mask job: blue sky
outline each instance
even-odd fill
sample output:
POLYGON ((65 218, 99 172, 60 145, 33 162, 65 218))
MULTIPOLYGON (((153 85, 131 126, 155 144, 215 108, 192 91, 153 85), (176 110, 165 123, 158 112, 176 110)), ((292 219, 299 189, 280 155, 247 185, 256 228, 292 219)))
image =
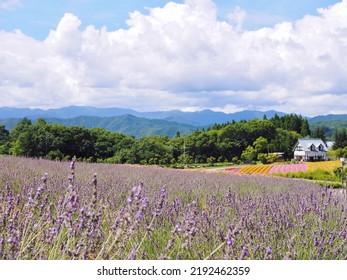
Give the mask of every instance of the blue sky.
POLYGON ((72 105, 131 108, 141 111, 152 111, 178 109, 189 111, 208 109, 227 112, 233 112, 247 109, 266 110, 272 109, 289 113, 298 113, 308 116, 347 112, 344 101, 347 97, 347 0, 337 1, 298 1, 198 0, 166 1, 161 0, 141 1, 107 1, 85 0, 68 1, 0 0, 0 102, 0 106, 43 108, 55 108, 72 105))

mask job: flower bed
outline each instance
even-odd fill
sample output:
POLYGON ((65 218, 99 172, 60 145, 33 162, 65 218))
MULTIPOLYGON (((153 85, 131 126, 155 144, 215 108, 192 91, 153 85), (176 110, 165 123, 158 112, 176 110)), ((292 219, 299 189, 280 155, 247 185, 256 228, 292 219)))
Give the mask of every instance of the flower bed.
POLYGON ((269 172, 270 175, 276 173, 283 173, 283 174, 291 172, 307 172, 308 170, 307 165, 304 163, 300 163, 298 164, 294 164, 276 165, 272 166, 271 170, 269 172))
POLYGON ((272 167, 271 165, 263 165, 259 166, 247 166, 242 168, 237 172, 240 174, 246 174, 251 175, 253 174, 266 175, 268 174, 272 167))
MULTIPOLYGON (((307 260, 330 259, 345 259, 347 255, 345 201, 335 196, 332 191, 309 182, 266 176, 228 176, 216 173, 190 172, 170 169, 106 164, 70 163, 64 162, 8 157, 0 157, 0 259, 49 259, 53 260, 94 259, 117 260, 142 259, 201 260, 205 259, 226 260, 249 259, 261 260, 270 259, 303 259, 307 260)), ((250 166, 249 171, 264 173, 270 166, 250 166)))
POLYGON ((325 170, 329 172, 331 172, 336 168, 340 167, 341 165, 340 161, 322 161, 320 162, 307 162, 306 164, 308 167, 308 171, 312 172, 313 171, 320 169, 325 170))

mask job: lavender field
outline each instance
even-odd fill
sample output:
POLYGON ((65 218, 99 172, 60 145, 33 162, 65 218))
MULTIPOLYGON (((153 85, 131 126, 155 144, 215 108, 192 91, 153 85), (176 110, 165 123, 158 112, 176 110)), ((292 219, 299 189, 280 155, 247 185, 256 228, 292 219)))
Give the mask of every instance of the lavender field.
POLYGON ((0 259, 49 259, 53 260, 78 259, 216 259, 347 259, 347 225, 346 200, 326 189, 312 183, 292 179, 181 171, 151 167, 120 165, 94 164, 78 162, 60 162, 10 157, 0 157, 0 259))

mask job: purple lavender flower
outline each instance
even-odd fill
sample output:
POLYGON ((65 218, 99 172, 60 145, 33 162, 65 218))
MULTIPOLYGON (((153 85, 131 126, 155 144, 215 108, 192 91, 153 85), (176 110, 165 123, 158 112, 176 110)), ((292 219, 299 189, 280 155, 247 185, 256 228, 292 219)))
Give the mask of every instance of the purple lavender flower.
POLYGON ((247 246, 245 245, 243 245, 242 248, 240 256, 241 261, 243 259, 245 259, 249 257, 249 251, 247 246))
POLYGON ((325 190, 314 184, 286 179, 243 176, 229 176, 218 174, 180 171, 160 168, 82 163, 75 182, 75 162, 70 168, 70 180, 65 180, 69 167, 65 162, 0 157, 1 178, 4 188, 0 192, 0 259, 96 259, 127 259, 135 258, 158 259, 270 259, 274 258, 299 259, 344 259, 347 255, 347 249, 345 245, 347 217, 343 200, 329 190, 325 190), (90 177, 94 172, 100 174, 97 203, 93 203, 94 196, 90 186, 90 177), (41 177, 42 168, 51 174, 49 189, 44 186, 45 178, 41 177), (17 169, 6 167, 6 160, 17 169), (146 182, 146 188, 139 179, 146 182), (73 188, 66 187, 73 183, 73 188))
POLYGON ((141 181, 139 183, 138 190, 140 193, 143 189, 143 182, 141 181))
POLYGON ((228 246, 232 246, 234 244, 235 240, 233 237, 229 237, 231 238, 227 239, 227 244, 228 246))
POLYGON ((47 181, 48 173, 45 173, 44 176, 41 177, 41 182, 44 184, 46 184, 47 181))
POLYGON ((267 246, 269 247, 266 247, 266 253, 267 255, 271 255, 272 254, 272 250, 271 247, 267 246))
POLYGON ((142 202, 142 206, 143 208, 147 208, 149 202, 149 198, 148 197, 144 197, 146 198, 143 198, 142 202))

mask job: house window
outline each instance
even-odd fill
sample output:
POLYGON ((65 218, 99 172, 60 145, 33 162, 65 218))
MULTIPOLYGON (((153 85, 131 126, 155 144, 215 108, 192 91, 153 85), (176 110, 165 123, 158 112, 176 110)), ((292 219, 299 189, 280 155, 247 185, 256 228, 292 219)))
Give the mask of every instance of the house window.
POLYGON ((310 147, 311 152, 312 151, 315 151, 315 146, 312 144, 310 147))
POLYGON ((319 151, 323 151, 323 146, 321 145, 319 145, 319 151))

